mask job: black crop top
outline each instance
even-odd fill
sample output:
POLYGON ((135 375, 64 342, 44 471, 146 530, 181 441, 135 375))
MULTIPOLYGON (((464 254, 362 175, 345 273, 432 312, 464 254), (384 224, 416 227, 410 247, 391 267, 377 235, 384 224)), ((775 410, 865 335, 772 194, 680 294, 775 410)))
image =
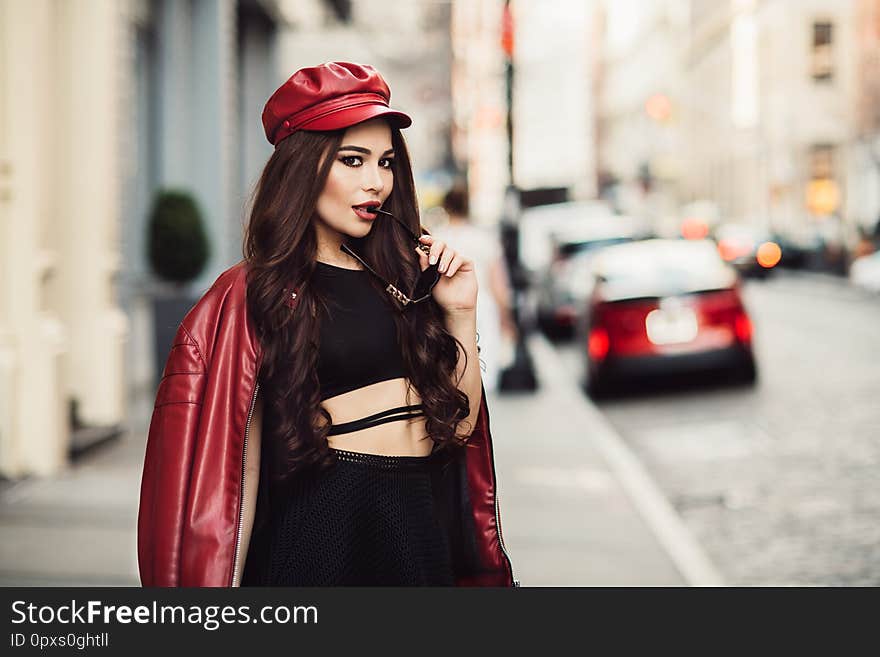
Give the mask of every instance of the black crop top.
POLYGON ((328 314, 321 315, 320 342, 317 370, 322 400, 382 381, 405 377, 396 326, 388 306, 370 282, 370 273, 363 270, 350 270, 317 261, 313 283, 327 300, 328 314))

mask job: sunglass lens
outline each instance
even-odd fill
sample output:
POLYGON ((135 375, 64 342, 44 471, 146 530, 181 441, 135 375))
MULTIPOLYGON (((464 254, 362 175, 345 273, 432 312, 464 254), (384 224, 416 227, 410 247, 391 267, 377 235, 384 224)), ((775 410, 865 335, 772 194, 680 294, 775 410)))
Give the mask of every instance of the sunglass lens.
POLYGON ((417 282, 412 295, 414 299, 420 299, 428 295, 440 279, 440 274, 436 265, 432 265, 422 272, 417 282))

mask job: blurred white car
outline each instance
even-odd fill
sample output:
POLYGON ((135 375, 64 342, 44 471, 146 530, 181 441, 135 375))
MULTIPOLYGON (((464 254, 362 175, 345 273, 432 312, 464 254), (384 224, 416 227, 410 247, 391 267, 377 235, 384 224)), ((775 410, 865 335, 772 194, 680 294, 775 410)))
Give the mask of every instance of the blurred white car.
POLYGON ((554 248, 554 236, 568 231, 587 230, 597 224, 606 224, 616 216, 605 201, 568 202, 538 206, 523 210, 519 222, 519 254, 520 260, 525 269, 534 275, 543 272, 551 265, 554 248))
POLYGON ((852 284, 872 292, 880 293, 880 251, 872 254, 860 257, 854 260, 850 266, 849 277, 852 284))
POLYGON ((578 317, 591 290, 593 281, 590 270, 591 261, 606 247, 650 237, 642 223, 625 216, 615 216, 609 219, 587 226, 582 225, 577 228, 554 232, 552 236, 553 252, 551 263, 537 278, 535 285, 537 304, 537 324, 549 336, 555 338, 570 338, 578 317))

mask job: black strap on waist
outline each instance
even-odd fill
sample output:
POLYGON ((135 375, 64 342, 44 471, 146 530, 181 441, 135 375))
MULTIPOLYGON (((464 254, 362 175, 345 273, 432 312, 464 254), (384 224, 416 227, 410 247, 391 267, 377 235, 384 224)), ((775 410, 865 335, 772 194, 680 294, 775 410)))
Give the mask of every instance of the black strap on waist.
POLYGON ((329 430, 328 435, 335 435, 348 433, 394 421, 424 416, 423 408, 421 404, 391 408, 357 420, 340 424, 334 425, 329 430))

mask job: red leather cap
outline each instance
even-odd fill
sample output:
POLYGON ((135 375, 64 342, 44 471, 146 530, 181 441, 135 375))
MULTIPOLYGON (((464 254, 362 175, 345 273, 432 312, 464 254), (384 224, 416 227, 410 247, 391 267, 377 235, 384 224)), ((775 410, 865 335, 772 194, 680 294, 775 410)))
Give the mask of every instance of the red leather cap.
POLYGON ((272 94, 265 106, 261 117, 268 142, 274 145, 297 130, 327 131, 341 129, 380 116, 386 118, 398 128, 406 128, 412 124, 411 118, 404 113, 389 108, 390 89, 379 73, 372 66, 343 62, 331 62, 317 66, 300 69, 272 94))

